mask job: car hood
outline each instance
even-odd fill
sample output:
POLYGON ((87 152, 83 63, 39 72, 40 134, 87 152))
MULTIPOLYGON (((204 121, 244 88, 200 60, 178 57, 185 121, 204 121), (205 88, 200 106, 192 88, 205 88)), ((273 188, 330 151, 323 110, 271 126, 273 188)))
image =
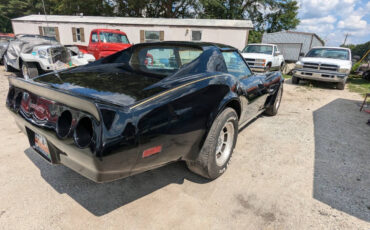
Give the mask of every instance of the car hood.
POLYGON ((257 53, 242 53, 242 56, 245 58, 263 59, 271 58, 272 55, 257 53))
POLYGON ((119 51, 123 50, 132 46, 131 44, 117 43, 102 43, 101 50, 104 51, 119 51))
POLYGON ((33 79, 36 82, 48 85, 49 87, 64 91, 70 94, 106 102, 122 106, 129 106, 134 104, 139 101, 165 90, 165 88, 159 87, 149 87, 161 80, 160 78, 150 77, 131 71, 128 67, 124 67, 123 64, 106 64, 92 67, 84 67, 43 75, 33 79))
POLYGON ((327 58, 309 57, 302 57, 301 56, 300 61, 304 63, 307 62, 321 64, 326 64, 337 65, 341 68, 345 68, 347 69, 351 68, 352 62, 348 60, 344 60, 327 58))

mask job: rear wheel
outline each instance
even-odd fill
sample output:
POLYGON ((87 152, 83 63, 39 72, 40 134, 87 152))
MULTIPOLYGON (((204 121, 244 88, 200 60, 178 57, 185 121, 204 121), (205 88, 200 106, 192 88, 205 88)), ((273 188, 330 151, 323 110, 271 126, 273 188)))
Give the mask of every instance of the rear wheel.
POLYGON ((340 82, 338 83, 337 84, 337 89, 342 90, 344 90, 345 86, 345 82, 340 82))
POLYGON ((280 66, 280 69, 278 70, 283 71, 285 64, 283 61, 280 66))
POLYGON ((36 77, 39 74, 38 71, 36 64, 32 63, 28 63, 24 62, 22 64, 22 75, 24 79, 28 80, 28 79, 36 77))
POLYGON ((292 78, 292 83, 295 84, 299 84, 299 78, 295 77, 294 75, 292 78))
POLYGON ((230 108, 226 108, 216 119, 213 123, 201 150, 196 160, 194 161, 186 161, 189 170, 203 177, 210 179, 215 179, 224 173, 226 170, 232 154, 237 139, 238 131, 238 117, 234 109, 230 108))

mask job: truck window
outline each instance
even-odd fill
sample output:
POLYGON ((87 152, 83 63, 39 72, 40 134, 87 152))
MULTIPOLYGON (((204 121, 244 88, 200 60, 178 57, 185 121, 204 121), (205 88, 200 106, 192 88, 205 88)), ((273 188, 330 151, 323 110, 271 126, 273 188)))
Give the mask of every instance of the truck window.
POLYGON ((129 44, 129 42, 126 35, 117 33, 107 32, 100 32, 100 38, 101 42, 106 43, 118 43, 129 44))
POLYGON ((94 43, 98 42, 98 37, 96 32, 93 32, 91 38, 91 42, 94 43))

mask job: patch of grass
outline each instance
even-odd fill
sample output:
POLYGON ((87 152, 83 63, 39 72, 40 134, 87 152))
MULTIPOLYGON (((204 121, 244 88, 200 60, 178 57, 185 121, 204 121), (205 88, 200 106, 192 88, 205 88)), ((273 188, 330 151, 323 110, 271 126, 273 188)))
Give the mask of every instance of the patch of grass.
POLYGON ((289 79, 293 77, 291 75, 287 75, 283 74, 284 79, 289 79))
POLYGON ((361 76, 357 75, 350 75, 348 78, 347 82, 349 90, 352 92, 356 92, 360 94, 365 97, 366 92, 367 93, 370 93, 370 81, 364 79, 363 80, 361 76))

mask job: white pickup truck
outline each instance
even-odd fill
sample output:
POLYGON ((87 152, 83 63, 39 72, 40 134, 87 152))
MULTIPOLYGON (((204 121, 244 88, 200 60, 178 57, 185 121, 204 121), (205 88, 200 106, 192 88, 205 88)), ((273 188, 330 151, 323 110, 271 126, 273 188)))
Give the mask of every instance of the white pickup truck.
POLYGON ((315 80, 319 81, 332 82, 337 84, 337 88, 341 90, 345 89, 345 84, 349 74, 352 66, 351 55, 351 50, 346 48, 336 47, 316 47, 311 49, 308 53, 297 62, 294 70, 293 71, 292 84, 298 84, 300 79, 315 80))
POLYGON ((284 64, 284 59, 283 55, 279 51, 277 46, 273 44, 249 44, 243 49, 242 54, 248 65, 253 71, 259 72, 263 72, 273 70, 279 70, 283 68, 284 64))

